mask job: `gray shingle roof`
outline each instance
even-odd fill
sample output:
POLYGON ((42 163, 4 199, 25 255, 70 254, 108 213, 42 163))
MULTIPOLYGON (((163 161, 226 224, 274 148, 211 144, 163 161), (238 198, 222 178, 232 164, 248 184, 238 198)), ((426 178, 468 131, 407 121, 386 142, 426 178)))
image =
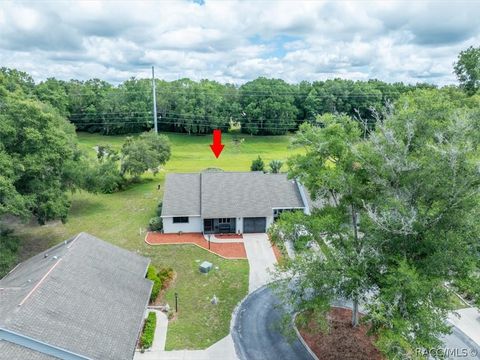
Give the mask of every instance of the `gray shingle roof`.
POLYGON ((272 208, 303 208, 304 206, 297 184, 294 180, 289 180, 286 174, 267 174, 265 181, 266 191, 268 191, 270 195, 271 202, 272 208))
POLYGON ((200 215, 200 174, 196 173, 178 174, 166 174, 166 176, 162 212, 162 216, 200 215))
POLYGON ((201 201, 202 217, 207 218, 232 217, 256 217, 271 216, 272 212, 272 208, 270 202, 270 197, 265 187, 265 175, 260 172, 239 173, 225 172, 207 172, 201 174, 202 178, 201 201))
POLYGON ((304 207, 297 185, 294 181, 288 180, 286 174, 265 174, 261 172, 204 172, 200 174, 167 174, 163 203, 162 216, 177 216, 200 215, 204 218, 235 217, 258 217, 273 216, 272 208, 300 208, 304 207))
POLYGON ((152 284, 145 276, 149 259, 120 248, 85 233, 81 233, 76 237, 43 252, 20 264, 0 281, 0 327, 93 359, 132 359, 152 284))
POLYGON ((4 340, 0 340, 0 360, 26 360, 24 359, 33 360, 58 360, 58 358, 47 355, 40 352, 36 351, 30 349, 4 340))

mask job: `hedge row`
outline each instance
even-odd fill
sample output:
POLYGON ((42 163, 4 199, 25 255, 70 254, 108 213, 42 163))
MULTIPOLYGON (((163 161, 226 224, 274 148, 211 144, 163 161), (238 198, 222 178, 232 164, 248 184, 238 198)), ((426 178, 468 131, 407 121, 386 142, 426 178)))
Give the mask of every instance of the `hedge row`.
POLYGON ((158 277, 157 272, 157 271, 154 266, 150 265, 149 266, 147 270, 147 279, 153 281, 153 285, 150 297, 150 301, 153 302, 157 297, 162 286, 162 282, 160 278, 158 277))
POLYGON ((156 269, 153 265, 149 265, 146 276, 149 280, 153 281, 153 285, 150 297, 150 301, 153 302, 155 301, 161 289, 165 289, 173 278, 174 272, 172 268, 162 268, 158 273, 156 269))
POLYGON ((156 325, 156 313, 154 312, 150 312, 147 317, 145 321, 143 332, 141 338, 141 346, 146 349, 151 347, 153 343, 154 336, 156 325))

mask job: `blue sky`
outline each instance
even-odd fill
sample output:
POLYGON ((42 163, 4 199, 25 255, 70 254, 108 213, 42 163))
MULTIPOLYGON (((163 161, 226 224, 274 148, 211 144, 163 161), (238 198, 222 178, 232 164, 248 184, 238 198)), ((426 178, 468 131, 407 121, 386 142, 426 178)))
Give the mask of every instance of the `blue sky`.
POLYGON ((117 83, 133 76, 140 77, 149 76, 150 65, 155 65, 159 77, 170 80, 186 77, 194 79, 206 78, 240 84, 260 76, 280 78, 290 82, 321 80, 338 77, 359 80, 374 78, 386 81, 427 82, 441 85, 456 83, 451 67, 459 51, 468 47, 480 45, 480 2, 415 1, 204 1, 114 2, 89 1, 77 2, 0 2, 0 66, 14 67, 31 73, 37 81, 50 77, 86 79, 96 77, 117 83))

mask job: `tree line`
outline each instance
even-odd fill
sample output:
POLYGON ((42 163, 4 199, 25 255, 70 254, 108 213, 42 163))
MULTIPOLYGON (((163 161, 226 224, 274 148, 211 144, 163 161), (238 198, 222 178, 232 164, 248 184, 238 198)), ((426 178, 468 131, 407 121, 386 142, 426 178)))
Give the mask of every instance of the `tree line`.
MULTIPOLYGON (((257 135, 278 135, 297 130, 302 123, 312 123, 317 116, 329 113, 347 114, 372 129, 378 117, 382 118, 386 106, 397 101, 401 95, 410 93, 417 89, 434 89, 434 85, 419 83, 415 85, 400 83, 387 83, 379 80, 357 81, 338 79, 290 84, 282 80, 260 77, 239 86, 208 80, 195 81, 185 78, 173 81, 156 80, 157 114, 160 130, 193 134, 206 134, 215 129, 235 129, 245 133, 257 135)), ((14 69, 0 68, 8 90, 20 87, 23 93, 53 106, 80 131, 96 132, 108 135, 141 132, 153 129, 153 100, 151 80, 131 78, 116 86, 99 79, 65 81, 51 78, 36 84, 29 74, 14 69)), ((469 95, 475 94, 480 86, 480 48, 470 47, 459 54, 454 70, 460 84, 459 88, 469 95)))
MULTIPOLYGON (((157 110, 159 129, 163 131, 197 134, 209 133, 214 129, 228 130, 237 127, 244 133, 259 135, 278 135, 297 130, 301 123, 314 121, 317 115, 335 112, 344 113, 370 123, 374 121, 376 113, 381 113, 385 105, 395 101, 403 94, 418 88, 434 88, 427 84, 408 85, 401 83, 390 84, 378 80, 356 81, 338 79, 290 84, 282 80, 261 77, 239 86, 208 80, 195 81, 186 78, 173 81, 156 80, 157 110)), ((151 80, 131 78, 116 86, 99 79, 65 81, 51 78, 36 84, 29 74, 12 69, 2 68, 2 72, 12 87, 20 86, 23 92, 53 106, 80 131, 96 132, 108 135, 148 131, 153 127, 153 101, 151 80)))

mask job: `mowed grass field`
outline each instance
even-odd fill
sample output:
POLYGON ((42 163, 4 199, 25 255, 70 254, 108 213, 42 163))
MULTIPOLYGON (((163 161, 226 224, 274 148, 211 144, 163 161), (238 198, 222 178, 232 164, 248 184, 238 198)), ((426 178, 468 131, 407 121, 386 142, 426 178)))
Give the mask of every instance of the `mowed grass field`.
MULTIPOLYGON (((237 303, 248 293, 248 262, 244 260, 225 260, 193 245, 151 246, 144 243, 145 231, 149 219, 154 216, 156 207, 163 195, 163 186, 157 187, 163 184, 166 172, 194 172, 207 168, 216 167, 232 171, 248 171, 252 160, 260 155, 267 165, 271 159, 286 160, 288 156, 302 150, 290 148, 290 136, 270 137, 257 137, 238 135, 239 139, 245 139, 241 145, 234 145, 233 137, 229 135, 222 137, 225 148, 219 159, 215 158, 210 150, 211 136, 191 136, 179 134, 168 134, 172 144, 172 157, 163 170, 155 177, 151 174, 145 174, 140 183, 133 184, 123 191, 113 194, 92 194, 81 191, 72 194, 72 205, 67 223, 54 222, 46 225, 12 223, 22 242, 21 259, 27 258, 82 231, 90 233, 114 244, 150 257, 157 268, 172 267, 177 273, 177 279, 164 296, 169 304, 174 308, 174 292, 179 294, 179 312, 177 318, 169 324, 166 349, 200 349, 208 347, 228 334, 232 311, 237 303), (198 260, 207 260, 220 268, 207 275, 203 275, 198 272, 198 260), (209 301, 215 294, 219 299, 219 304, 215 306, 209 301)), ((95 157, 95 146, 108 144, 119 149, 125 140, 125 136, 103 136, 95 134, 78 133, 79 145, 95 157)))
MULTIPOLYGON (((260 154, 266 165, 272 160, 286 160, 289 155, 301 151, 291 147, 291 136, 251 136, 242 134, 234 136, 229 134, 222 134, 222 142, 225 147, 220 157, 216 160, 209 146, 212 142, 212 135, 199 136, 170 133, 165 133, 172 142, 172 157, 165 167, 166 172, 193 172, 202 170, 207 168, 216 167, 231 171, 249 171, 251 162, 260 154), (243 140, 240 145, 240 140, 235 143, 234 139, 243 140)), ((78 133, 81 148, 94 153, 94 146, 101 144, 108 144, 119 150, 124 142, 125 136, 105 136, 94 134, 78 133)), ((286 165, 282 170, 286 171, 286 165)))

